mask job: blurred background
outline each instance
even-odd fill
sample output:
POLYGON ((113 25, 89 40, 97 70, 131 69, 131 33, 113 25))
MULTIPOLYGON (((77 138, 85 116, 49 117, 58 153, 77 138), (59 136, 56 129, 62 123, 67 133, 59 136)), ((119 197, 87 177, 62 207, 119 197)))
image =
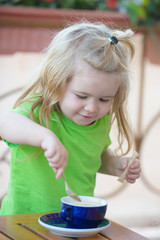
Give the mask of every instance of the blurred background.
MULTIPOLYGON (((135 32, 134 39, 136 53, 131 65, 131 91, 129 97, 129 103, 128 107, 135 136, 134 149, 139 152, 142 169, 142 174, 140 179, 134 184, 122 184, 114 177, 97 174, 97 182, 95 192, 96 196, 106 199, 109 203, 106 217, 136 231, 152 240, 160 240, 160 154, 159 150, 160 138, 160 0, 118 0, 64 0, 66 1, 58 0, 14 0, 10 1, 4 0, 0 0, 0 82, 1 86, 0 91, 0 114, 11 109, 15 101, 21 93, 30 80, 30 76, 34 70, 39 64, 44 54, 44 50, 54 35, 68 23, 75 22, 85 19, 92 21, 101 21, 113 28, 119 28, 123 29, 130 28, 135 32)), ((9 180, 10 160, 9 148, 0 140, 0 203, 7 190, 8 180, 9 180)), ((114 140, 114 127, 111 133, 113 150, 116 144, 114 140)))

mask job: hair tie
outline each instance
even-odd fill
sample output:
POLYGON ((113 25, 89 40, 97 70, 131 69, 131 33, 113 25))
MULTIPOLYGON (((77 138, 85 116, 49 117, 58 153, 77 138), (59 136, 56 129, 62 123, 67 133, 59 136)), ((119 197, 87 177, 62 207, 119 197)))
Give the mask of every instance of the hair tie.
POLYGON ((117 44, 118 42, 118 41, 117 37, 113 36, 109 37, 108 40, 109 40, 111 44, 117 44))

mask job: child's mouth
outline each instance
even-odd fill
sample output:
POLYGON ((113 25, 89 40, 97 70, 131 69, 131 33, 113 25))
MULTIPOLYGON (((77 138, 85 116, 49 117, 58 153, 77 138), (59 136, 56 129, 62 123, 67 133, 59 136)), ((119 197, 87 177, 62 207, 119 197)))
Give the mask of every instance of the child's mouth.
POLYGON ((91 119, 92 117, 91 116, 81 115, 83 118, 87 119, 91 119))

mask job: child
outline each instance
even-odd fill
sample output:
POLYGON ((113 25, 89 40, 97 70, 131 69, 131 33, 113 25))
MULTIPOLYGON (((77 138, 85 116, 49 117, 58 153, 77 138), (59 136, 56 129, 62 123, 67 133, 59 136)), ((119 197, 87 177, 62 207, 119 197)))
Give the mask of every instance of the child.
MULTIPOLYGON (((43 212, 49 212, 60 211, 60 198, 66 195, 64 181, 62 177, 63 172, 66 177, 70 188, 79 195, 93 196, 96 178, 96 172, 108 174, 117 176, 121 176, 126 167, 130 158, 121 156, 129 152, 131 145, 131 131, 127 119, 125 105, 129 88, 128 65, 129 59, 133 57, 134 51, 134 47, 131 40, 132 32, 131 30, 122 31, 118 30, 111 30, 101 23, 94 23, 85 22, 74 24, 60 31, 49 45, 46 54, 42 63, 36 72, 34 82, 17 101, 12 111, 5 113, 0 119, 0 135, 11 148, 11 171, 8 192, 2 202, 1 215, 43 212), (119 150, 122 150, 122 144, 126 138, 128 144, 128 150, 120 156, 112 154, 111 150, 108 148, 111 143, 109 135, 110 129, 114 120, 116 120, 118 128, 118 134, 119 150)), ((133 184, 140 175, 140 164, 138 159, 130 167, 125 180, 133 184)))

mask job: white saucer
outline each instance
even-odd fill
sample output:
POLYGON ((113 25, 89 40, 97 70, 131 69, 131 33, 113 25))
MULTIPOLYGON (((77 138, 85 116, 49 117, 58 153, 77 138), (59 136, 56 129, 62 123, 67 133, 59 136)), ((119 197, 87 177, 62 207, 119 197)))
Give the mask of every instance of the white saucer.
POLYGON ((38 222, 44 227, 52 231, 52 233, 58 235, 68 237, 85 237, 92 236, 98 233, 106 228, 110 225, 110 221, 106 219, 104 219, 100 225, 96 228, 83 229, 79 229, 71 228, 67 227, 67 222, 61 218, 61 213, 53 213, 49 214, 46 214, 39 217, 38 222))

